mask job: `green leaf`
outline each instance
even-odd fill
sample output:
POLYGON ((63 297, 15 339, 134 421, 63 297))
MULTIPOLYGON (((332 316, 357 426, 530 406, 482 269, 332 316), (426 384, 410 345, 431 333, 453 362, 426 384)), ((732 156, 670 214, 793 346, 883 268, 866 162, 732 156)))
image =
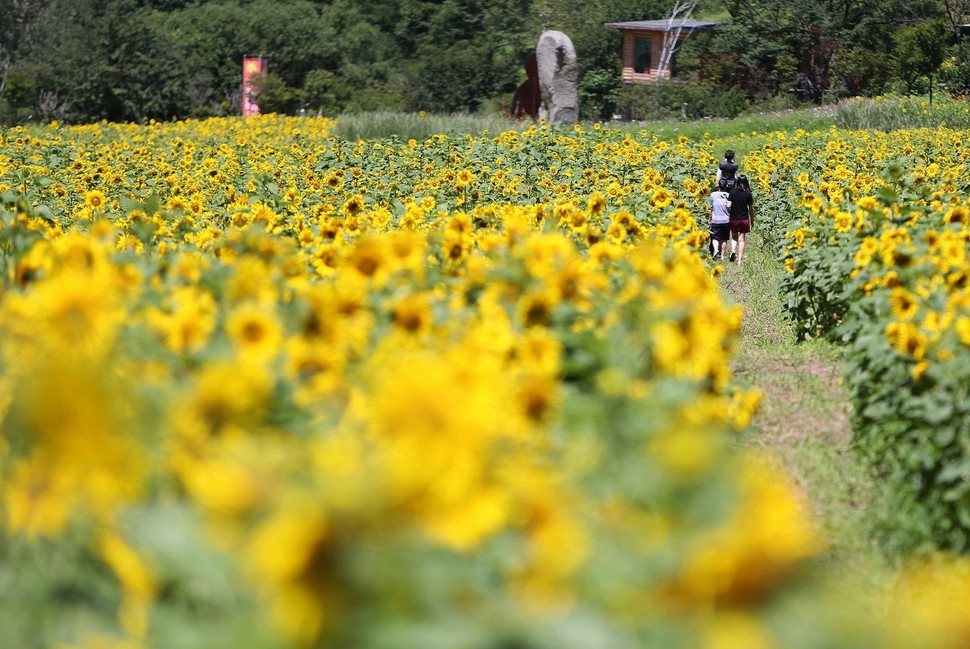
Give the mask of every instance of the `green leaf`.
POLYGON ((155 214, 161 208, 161 199, 156 195, 151 195, 146 198, 142 205, 142 208, 145 213, 149 215, 155 214))
POLYGON ((898 199, 898 194, 893 188, 886 186, 879 188, 876 192, 876 196, 883 204, 888 206, 896 203, 898 199))

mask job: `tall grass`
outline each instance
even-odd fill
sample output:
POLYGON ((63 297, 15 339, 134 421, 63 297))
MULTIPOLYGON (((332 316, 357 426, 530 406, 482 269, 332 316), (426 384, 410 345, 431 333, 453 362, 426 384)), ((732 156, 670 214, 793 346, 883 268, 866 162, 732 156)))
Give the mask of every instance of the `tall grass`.
POLYGON ((953 99, 945 97, 937 97, 931 104, 928 97, 914 97, 892 98, 880 97, 872 99, 856 98, 842 102, 836 106, 835 123, 840 128, 851 130, 864 130, 868 129, 888 132, 905 129, 949 127, 955 129, 970 129, 970 104, 967 100, 953 99))
MULTIPOLYGON (((841 102, 836 105, 744 115, 731 119, 706 119, 690 121, 675 119, 639 122, 610 122, 603 126, 630 132, 639 137, 647 136, 661 140, 672 140, 683 136, 693 140, 743 139, 748 136, 767 132, 804 130, 809 131, 824 130, 832 126, 850 130, 872 129, 888 132, 901 129, 948 127, 956 129, 970 129, 970 101, 940 98, 931 103, 927 97, 856 99, 841 102)), ((435 134, 467 134, 480 135, 484 132, 495 134, 509 130, 524 130, 534 123, 531 119, 519 120, 503 115, 431 114, 382 111, 340 115, 333 135, 349 140, 390 138, 425 140, 435 134)))
POLYGON ((450 115, 380 111, 364 113, 346 114, 339 116, 333 134, 337 137, 348 140, 372 140, 396 137, 406 140, 411 139, 422 141, 436 134, 465 134, 480 135, 484 132, 496 134, 510 130, 524 130, 533 124, 532 120, 519 120, 500 115, 451 114, 450 115))
MULTIPOLYGON (((804 129, 810 131, 827 129, 834 124, 833 109, 829 107, 814 107, 802 109, 743 115, 733 119, 708 119, 689 121, 673 119, 660 121, 614 122, 603 124, 604 128, 618 129, 629 132, 639 138, 647 137, 659 140, 674 140, 682 136, 693 140, 726 139, 739 142, 734 148, 743 152, 743 138, 760 133, 804 129)), ((332 133, 337 137, 351 141, 363 139, 368 140, 395 137, 422 141, 436 134, 466 134, 479 135, 485 132, 495 134, 510 130, 525 130, 536 122, 530 119, 518 120, 502 115, 442 114, 427 114, 383 111, 340 115, 332 133)), ((592 122, 583 125, 592 128, 592 122)))
POLYGON ((834 108, 826 106, 759 113, 746 114, 733 118, 714 118, 689 121, 674 119, 659 121, 633 122, 612 122, 611 127, 638 132, 643 131, 659 140, 671 140, 683 136, 693 140, 734 138, 760 133, 779 131, 792 131, 803 129, 808 131, 825 130, 834 124, 834 108))

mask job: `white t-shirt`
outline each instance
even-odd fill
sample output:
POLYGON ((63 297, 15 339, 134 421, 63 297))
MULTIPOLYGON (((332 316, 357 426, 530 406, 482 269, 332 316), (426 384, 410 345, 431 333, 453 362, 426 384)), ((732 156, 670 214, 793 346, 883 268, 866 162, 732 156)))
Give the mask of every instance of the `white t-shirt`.
POLYGON ((729 223, 730 217, 730 213, 728 199, 729 193, 717 190, 711 193, 707 199, 708 206, 712 208, 712 216, 711 220, 712 224, 720 224, 729 223))

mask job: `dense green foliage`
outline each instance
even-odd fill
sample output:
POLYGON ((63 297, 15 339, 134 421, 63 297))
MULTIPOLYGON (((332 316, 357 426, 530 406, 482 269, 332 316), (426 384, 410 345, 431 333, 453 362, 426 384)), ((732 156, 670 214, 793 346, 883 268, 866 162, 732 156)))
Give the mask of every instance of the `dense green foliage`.
POLYGON ((217 0, 210 2, 175 0, 0 0, 0 43, 0 120, 7 124, 29 121, 137 121, 235 114, 240 110, 241 58, 249 53, 267 56, 270 71, 262 83, 260 104, 272 112, 326 114, 363 111, 498 112, 525 78, 523 62, 544 28, 566 32, 576 47, 580 69, 581 114, 587 119, 607 119, 618 113, 645 119, 679 114, 685 101, 690 116, 731 116, 752 105, 778 107, 793 100, 791 87, 800 72, 814 79, 817 100, 858 93, 926 92, 930 78, 957 93, 970 88, 970 57, 958 41, 959 24, 968 22, 967 0, 844 0, 827 2, 702 0, 692 17, 720 22, 717 32, 692 35, 680 49, 674 63, 675 77, 691 87, 673 92, 630 91, 620 82, 621 34, 603 23, 663 18, 674 4, 666 0, 570 2, 563 0, 442 0, 386 0, 364 3, 342 0, 217 0))

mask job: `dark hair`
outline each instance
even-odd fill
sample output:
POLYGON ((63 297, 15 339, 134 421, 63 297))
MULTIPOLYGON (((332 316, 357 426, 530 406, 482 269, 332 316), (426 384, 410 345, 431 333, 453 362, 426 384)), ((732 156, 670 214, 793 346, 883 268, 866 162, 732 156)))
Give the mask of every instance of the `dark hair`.
POLYGON ((718 181, 718 189, 722 191, 726 191, 727 190, 727 186, 728 184, 726 179, 722 178, 718 181))
POLYGON ((735 153, 733 150, 727 150, 725 153, 725 158, 728 160, 733 160, 735 153))
POLYGON ((738 186, 742 189, 750 191, 750 186, 749 181, 746 175, 739 175, 738 180, 738 186))

